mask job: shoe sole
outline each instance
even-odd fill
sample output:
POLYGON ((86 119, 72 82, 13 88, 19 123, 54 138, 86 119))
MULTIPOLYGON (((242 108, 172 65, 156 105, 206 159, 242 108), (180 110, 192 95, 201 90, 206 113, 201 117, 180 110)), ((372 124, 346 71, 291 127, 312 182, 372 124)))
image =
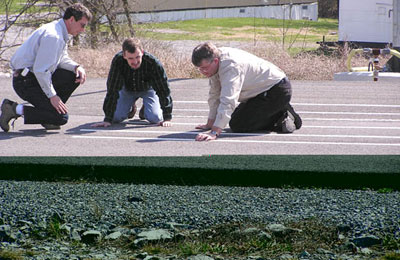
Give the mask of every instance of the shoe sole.
POLYGON ((295 112, 293 107, 289 104, 288 109, 288 115, 289 113, 292 117, 293 118, 296 129, 300 129, 302 125, 302 121, 300 116, 295 112))
POLYGON ((15 113, 13 111, 13 106, 9 103, 12 103, 13 105, 14 102, 7 99, 4 99, 2 104, 1 106, 0 125, 0 126, 4 132, 9 132, 10 128, 9 123, 11 119, 16 118, 15 116, 11 116, 10 118, 5 118, 4 114, 8 115, 7 114, 15 113))

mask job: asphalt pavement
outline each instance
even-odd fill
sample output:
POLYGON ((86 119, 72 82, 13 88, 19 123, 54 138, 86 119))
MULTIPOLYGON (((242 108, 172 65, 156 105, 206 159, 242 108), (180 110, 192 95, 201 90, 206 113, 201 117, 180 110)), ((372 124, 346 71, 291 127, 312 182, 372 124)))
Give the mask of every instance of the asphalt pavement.
MULTIPOLYGON (((172 127, 160 127, 139 119, 138 115, 122 124, 118 124, 108 128, 92 128, 92 124, 103 120, 102 106, 106 91, 106 78, 89 78, 85 84, 79 87, 67 103, 70 117, 69 122, 59 130, 45 131, 41 125, 24 125, 22 117, 14 122, 14 128, 7 133, 0 132, 0 156, 184 156, 235 155, 400 155, 400 82, 296 81, 292 81, 293 89, 292 105, 303 119, 303 127, 291 134, 280 134, 267 132, 242 134, 231 133, 227 127, 218 140, 209 142, 196 142, 194 139, 199 130, 194 129, 196 125, 206 123, 208 112, 207 98, 208 97, 208 79, 170 79, 170 85, 174 102, 172 127)), ((2 77, 0 81, 0 100, 6 98, 19 102, 23 102, 14 92, 10 78, 2 77)))

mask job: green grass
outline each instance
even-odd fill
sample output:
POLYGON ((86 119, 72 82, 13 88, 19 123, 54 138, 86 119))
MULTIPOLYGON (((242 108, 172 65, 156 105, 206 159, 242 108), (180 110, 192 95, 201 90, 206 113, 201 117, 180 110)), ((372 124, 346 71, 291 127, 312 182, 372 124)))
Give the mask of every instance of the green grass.
MULTIPOLYGON (((25 7, 26 3, 26 1, 22 0, 2 0, 0 4, 0 14, 6 14, 6 10, 9 14, 14 14, 18 13, 25 7)), ((42 8, 33 6, 33 7, 28 8, 29 12, 35 12, 42 8)))
POLYGON ((337 40, 337 35, 329 35, 330 33, 338 31, 338 20, 332 19, 320 19, 317 21, 295 20, 263 19, 264 18, 215 18, 211 19, 203 19, 168 22, 136 25, 136 30, 142 36, 154 38, 162 40, 222 40, 253 41, 255 36, 259 40, 280 41, 284 36, 289 40, 312 42, 321 41, 323 35, 327 36, 326 41, 332 41, 337 40), (167 30, 178 30, 179 34, 173 31, 169 32, 167 30))

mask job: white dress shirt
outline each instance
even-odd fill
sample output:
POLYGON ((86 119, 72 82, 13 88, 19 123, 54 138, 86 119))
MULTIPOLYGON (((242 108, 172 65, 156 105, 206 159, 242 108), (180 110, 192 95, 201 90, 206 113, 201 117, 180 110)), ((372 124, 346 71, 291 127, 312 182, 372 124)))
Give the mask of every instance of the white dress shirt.
POLYGON ((209 79, 210 84, 209 99, 208 101, 210 110, 209 113, 209 119, 215 119, 214 126, 218 127, 222 129, 230 122, 231 115, 236 107, 240 102, 244 102, 271 88, 281 80, 286 77, 285 73, 275 65, 252 54, 239 49, 223 47, 218 50, 220 50, 220 59, 218 72, 209 79))
POLYGON ((61 68, 72 71, 74 72, 76 67, 78 64, 69 58, 67 51, 67 43, 69 39, 67 28, 63 19, 60 19, 44 25, 33 32, 30 36, 17 50, 11 59, 11 68, 15 70, 27 68, 34 73, 43 91, 48 98, 55 96, 56 92, 52 84, 51 77, 57 68, 61 68))

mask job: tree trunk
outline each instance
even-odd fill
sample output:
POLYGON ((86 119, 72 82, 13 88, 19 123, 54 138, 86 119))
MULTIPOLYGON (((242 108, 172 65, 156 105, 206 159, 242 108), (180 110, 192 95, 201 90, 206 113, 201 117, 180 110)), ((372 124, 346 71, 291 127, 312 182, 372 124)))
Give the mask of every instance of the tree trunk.
POLYGON ((130 36, 134 36, 135 35, 135 31, 133 27, 132 21, 130 17, 130 12, 128 2, 128 0, 122 0, 123 4, 124 11, 127 19, 130 33, 130 36))

